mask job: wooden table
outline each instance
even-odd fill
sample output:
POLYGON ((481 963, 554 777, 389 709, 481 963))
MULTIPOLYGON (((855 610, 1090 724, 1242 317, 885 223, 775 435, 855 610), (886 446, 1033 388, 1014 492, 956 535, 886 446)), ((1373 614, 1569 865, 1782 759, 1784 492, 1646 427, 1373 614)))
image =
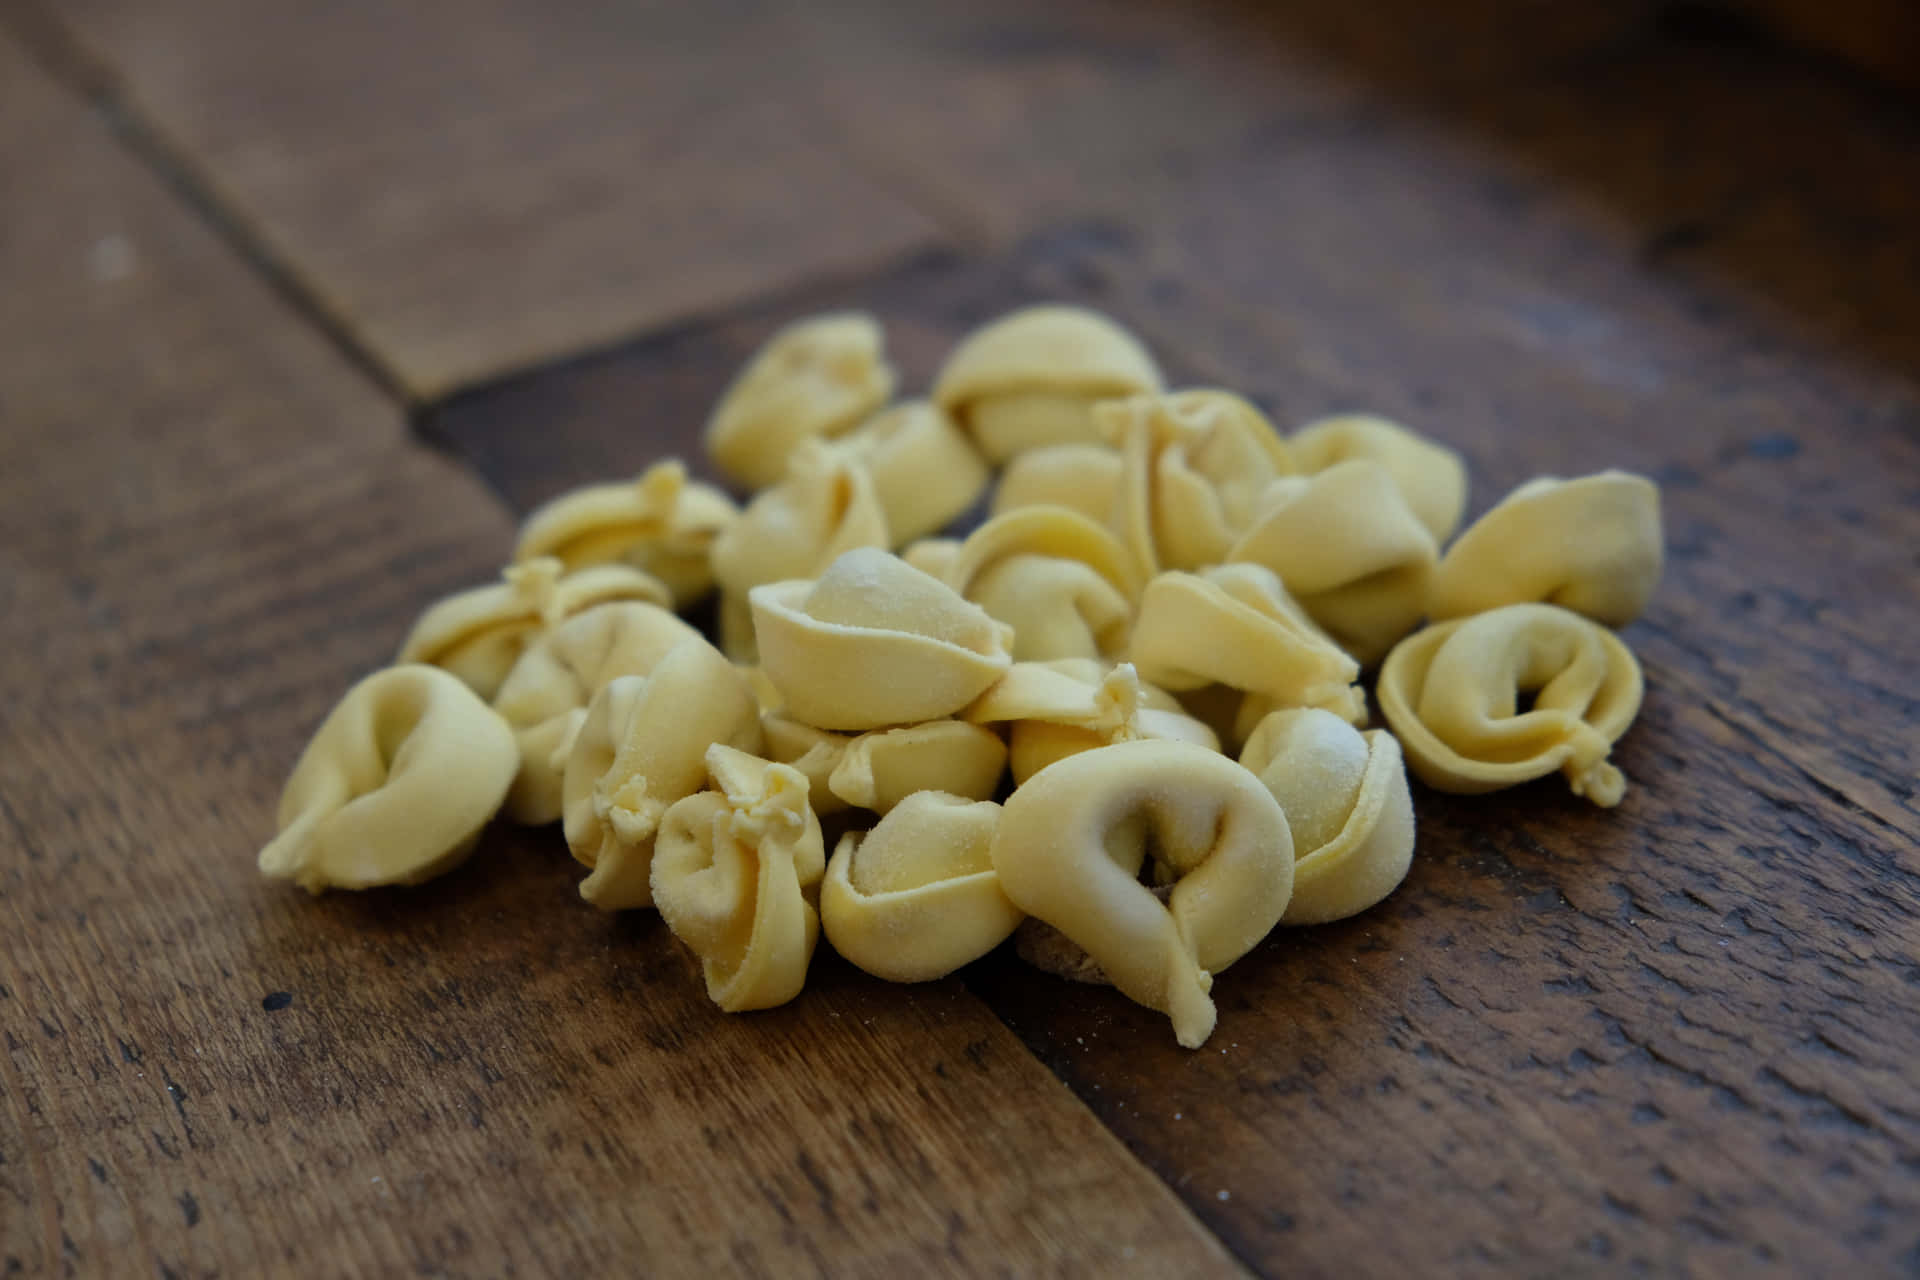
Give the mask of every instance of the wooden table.
POLYGON ((1920 703, 1920 133, 1914 109, 1829 67, 1645 5, 1137 3, 554 5, 307 5, 265 0, 0 0, 0 1275, 1070 1273, 1870 1274, 1920 1267, 1920 887, 1915 732, 1920 703), (1477 512, 1527 476, 1629 466, 1663 483, 1671 567, 1649 616, 1630 631, 1650 692, 1617 757, 1634 783, 1619 811, 1591 810, 1548 783, 1478 800, 1419 794, 1420 853, 1403 889, 1355 921, 1276 935, 1220 981, 1221 1026, 1204 1051, 1179 1051, 1157 1015, 994 956, 955 980, 888 988, 823 955, 799 1001, 751 1018, 718 1015, 658 919, 594 914, 556 832, 494 830, 468 867, 421 890, 310 899, 252 874, 282 780, 313 725, 353 678, 386 660, 422 604, 495 570, 520 512, 559 489, 692 448, 706 408, 737 362, 779 322, 830 305, 875 309, 915 387, 959 332, 1019 300, 1089 301, 1139 327, 1182 378, 1244 388, 1288 424, 1343 406, 1398 416, 1468 454, 1477 512))

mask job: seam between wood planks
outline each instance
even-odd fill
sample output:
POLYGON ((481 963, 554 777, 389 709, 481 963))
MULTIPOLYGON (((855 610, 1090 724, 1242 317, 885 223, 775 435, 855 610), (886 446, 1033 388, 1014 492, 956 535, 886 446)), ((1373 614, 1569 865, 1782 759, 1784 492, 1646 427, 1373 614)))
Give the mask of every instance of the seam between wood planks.
POLYGON ((382 362, 377 353, 359 341, 338 307, 330 303, 315 283, 282 258, 231 208, 213 175, 194 163, 191 156, 129 100, 119 77, 78 43, 55 15, 42 11, 36 0, 15 0, 0 4, 0 22, 51 78, 65 86, 97 113, 112 136, 259 278, 296 316, 307 323, 355 369, 404 405, 411 402, 395 371, 382 362))

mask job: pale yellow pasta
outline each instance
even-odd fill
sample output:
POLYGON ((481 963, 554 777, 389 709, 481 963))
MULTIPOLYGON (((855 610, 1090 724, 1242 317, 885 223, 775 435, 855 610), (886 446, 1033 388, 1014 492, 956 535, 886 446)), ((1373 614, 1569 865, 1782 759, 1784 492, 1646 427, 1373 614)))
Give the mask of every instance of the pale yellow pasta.
POLYGON ((1106 398, 1161 390, 1161 374, 1138 340, 1110 319, 1085 308, 1041 304, 1007 314, 968 335, 951 354, 935 380, 933 398, 967 429, 989 462, 998 465, 1027 450, 1057 444, 1098 442, 1099 436, 1091 417, 1091 405, 1106 398))
POLYGON ((310 892, 418 883, 449 870, 465 858, 504 799, 518 760, 511 730, 466 684, 440 668, 415 664, 382 669, 358 682, 331 711, 302 753, 283 790, 277 814, 277 835, 259 852, 258 869, 269 877, 292 880, 310 892))
POLYGON ((1358 914, 1386 898, 1408 874, 1415 843, 1415 823, 1406 769, 1398 741, 1384 729, 1363 733, 1331 713, 1313 709, 1275 711, 1260 723, 1249 738, 1239 758, 1272 792, 1288 819, 1295 857, 1294 889, 1281 923, 1291 925, 1324 923, 1358 914))
POLYGON ((1239 396, 1220 390, 1195 389, 1160 395, 1132 397, 1097 405, 1094 417, 1107 441, 1118 449, 1123 459, 1118 526, 1129 550, 1149 574, 1165 569, 1195 570, 1223 562, 1234 543, 1258 515, 1261 497, 1273 482, 1295 470, 1279 434, 1256 408, 1239 396))
POLYGON ((1055 505, 1017 509, 991 519, 969 535, 948 567, 945 580, 964 597, 1013 628, 1013 657, 1017 662, 1079 657, 1113 659, 1124 652, 1142 579, 1134 560, 1113 533, 1076 512, 1055 505))
POLYGON ((762 713, 761 722, 765 754, 770 760, 793 766, 809 780, 810 805, 817 816, 826 817, 847 809, 848 803, 831 789, 830 781, 854 736, 815 728, 778 711, 762 713))
POLYGON ((524 523, 512 559, 521 563, 549 555, 560 560, 569 572, 605 563, 624 563, 655 576, 672 594, 674 606, 683 608, 705 596, 713 586, 708 554, 716 537, 738 516, 737 508, 724 493, 708 485, 689 482, 683 462, 671 459, 653 465, 634 482, 585 486, 559 496, 531 513, 524 523))
POLYGON ((895 548, 939 530, 974 505, 991 480, 989 467, 946 411, 927 401, 907 401, 887 408, 835 441, 835 447, 867 467, 895 548))
POLYGON ((618 603, 591 608, 545 634, 521 656, 495 697, 494 708, 512 728, 522 759, 505 807, 509 817, 520 824, 539 825, 558 820, 562 811, 561 782, 568 748, 596 693, 615 677, 647 674, 675 645, 699 637, 698 631, 662 607, 641 603, 618 603))
POLYGON ((785 700, 789 714, 820 729, 865 730, 946 718, 983 692, 1010 665, 1010 630, 936 579, 875 548, 842 554, 817 581, 794 581, 757 587, 750 593, 762 668, 785 700))
POLYGON ((763 713, 778 713, 784 709, 784 701, 765 674, 757 665, 736 663, 736 669, 752 691, 760 708, 763 713))
POLYGON ((1169 572, 1157 576, 1146 587, 1132 639, 1131 659, 1149 681, 1178 693, 1218 683, 1260 698, 1273 707, 1324 707, 1355 723, 1365 718, 1365 697, 1352 682, 1359 676, 1358 664, 1309 619, 1273 572, 1257 564, 1230 564, 1195 573, 1169 572))
POLYGON ((939 978, 986 954, 1008 937, 1024 917, 1002 890, 991 860, 991 845, 1001 812, 999 805, 935 791, 920 791, 902 800, 869 832, 844 835, 829 862, 821 894, 821 918, 828 940, 839 954, 868 973, 894 982, 920 982, 939 978))
POLYGON ((818 820, 808 806, 806 780, 791 768, 716 744, 707 751, 706 762, 713 788, 680 799, 664 815, 651 868, 651 896, 668 928, 699 957, 709 996, 723 1011, 738 1012, 774 1007, 790 1000, 802 989, 820 929, 816 905, 824 864, 824 843, 818 820))
POLYGON ((1341 462, 1312 476, 1279 479, 1267 491, 1264 511, 1230 551, 1229 561, 1258 563, 1274 571, 1306 612, 1364 665, 1373 663, 1424 616, 1437 549, 1431 533, 1413 513, 1385 465, 1365 459, 1341 462))
POLYGON ((1120 742, 1146 740, 1179 741, 1217 751, 1220 742, 1208 726, 1189 715, 1171 695, 1142 681, 1131 663, 1111 667, 1084 658, 1017 664, 961 714, 974 723, 1007 725, 1010 739, 1010 762, 1016 786, 1065 756, 1120 742))
POLYGON ((719 616, 721 648, 736 662, 753 662, 757 653, 747 595, 756 585, 817 576, 843 552, 861 547, 887 548, 890 540, 885 514, 864 463, 809 439, 794 452, 788 471, 779 483, 755 496, 740 518, 715 541, 712 554, 713 573, 723 591, 719 616))
POLYGON ((607 911, 651 906, 650 869, 662 814, 674 803, 702 788, 708 748, 716 743, 745 750, 759 750, 761 739, 758 707, 747 684, 717 650, 697 636, 677 645, 644 676, 618 676, 595 696, 567 754, 563 779, 564 833, 575 859, 591 870, 580 890, 582 897, 607 911))
POLYGON ((949 719, 862 734, 848 741, 828 777, 828 789, 842 801, 854 807, 885 814, 914 793, 940 790, 967 799, 991 799, 1006 769, 1007 747, 998 735, 978 725, 949 719))
POLYGON ((422 663, 440 667, 457 676, 484 700, 491 700, 519 657, 541 634, 576 614, 601 603, 635 601, 670 607, 673 598, 665 586, 652 576, 622 564, 605 564, 565 574, 558 559, 544 557, 505 568, 501 581, 451 595, 423 612, 396 656, 395 664, 422 663))
POLYGON ((1632 722, 1641 702, 1643 683, 1638 661, 1612 632, 1579 614, 1547 604, 1517 604, 1428 627, 1397 645, 1381 669, 1377 691, 1381 707, 1416 776, 1437 790, 1476 795, 1561 771, 1574 792, 1605 808, 1618 804, 1627 781, 1608 758, 1613 744, 1632 722), (1521 696, 1533 695, 1530 709, 1519 710, 1521 696))
POLYGON ((912 567, 938 579, 945 580, 962 544, 960 539, 946 538, 924 538, 910 544, 900 552, 901 558, 912 567))
POLYGON ((705 428, 705 444, 711 461, 729 478, 750 489, 764 488, 780 480, 791 454, 807 439, 838 436, 852 429, 890 400, 897 377, 884 358, 882 330, 876 320, 863 313, 830 313, 796 322, 779 331, 754 355, 723 394, 705 428))
POLYGON ((1432 535, 1436 545, 1443 545, 1457 528, 1466 504, 1468 485, 1465 463, 1457 452, 1392 421, 1369 415, 1352 414, 1325 418, 1302 427, 1288 439, 1291 456, 1301 471, 1314 474, 1346 460, 1367 459, 1385 465, 1410 509, 1432 535))
POLYGON ((1123 743, 1069 756, 1032 777, 1007 800, 990 851, 1004 893, 1019 909, 1050 924, 1083 949, 1125 996, 1169 1015, 1179 1044, 1196 1049, 1212 1033, 1217 1015, 1210 994, 1213 977, 1255 946, 1280 921, 1290 898, 1295 870, 1291 835, 1279 804, 1258 778, 1230 758, 1191 744, 1153 741, 1123 743), (1175 882, 1164 907, 1139 879, 1150 848, 1175 882))
POLYGON ((1571 480, 1542 477, 1518 488, 1468 528, 1442 558, 1434 574, 1429 609, 1435 619, 1448 619, 1515 603, 1542 602, 1565 607, 1613 627, 1623 627, 1639 616, 1660 579, 1663 562, 1663 539, 1658 488, 1647 478, 1615 469, 1571 480))
POLYGON ((1065 444, 1032 449, 1009 461, 1001 474, 990 507, 994 515, 1031 506, 1051 505, 1068 507, 1101 525, 1118 528, 1121 510, 1123 461, 1118 451, 1101 444, 1065 444))

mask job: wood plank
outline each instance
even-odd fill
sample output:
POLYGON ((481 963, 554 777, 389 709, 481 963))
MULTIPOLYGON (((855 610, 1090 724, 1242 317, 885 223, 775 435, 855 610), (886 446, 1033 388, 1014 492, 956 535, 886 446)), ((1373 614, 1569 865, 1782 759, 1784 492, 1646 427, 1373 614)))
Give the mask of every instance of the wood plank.
POLYGON ((654 449, 692 448, 706 408, 735 365, 777 324, 816 307, 867 305, 885 320, 911 387, 923 385, 944 345, 987 314, 1041 295, 1108 305, 1153 337, 1177 374, 1247 388, 1289 422, 1343 407, 1381 408, 1459 445, 1473 462, 1476 512, 1528 476, 1629 465, 1663 480, 1672 564, 1650 616, 1628 633, 1647 666, 1649 704, 1619 754, 1635 786, 1621 811, 1602 814, 1543 785, 1475 801, 1420 794, 1421 850, 1411 880, 1385 907, 1347 924, 1278 936, 1220 980, 1221 1030, 1198 1055, 1175 1049, 1161 1017, 994 956, 968 981, 1243 1257, 1270 1274, 1450 1269, 1859 1272, 1910 1259, 1920 1198, 1920 1084, 1905 1067, 1920 1046, 1911 993, 1920 946, 1920 846, 1909 673, 1920 666, 1914 550, 1920 543, 1920 392, 1907 377, 1811 338, 1731 286, 1639 255, 1643 232, 1597 223, 1545 193, 1507 200, 1511 179, 1481 154, 1407 125, 1364 132, 1351 143, 1200 174, 1178 238, 1096 220, 1033 237, 1007 259, 929 261, 453 402, 435 428, 522 507, 587 478, 636 470, 654 449), (1262 214, 1295 181, 1286 237, 1262 214), (632 427, 634 404, 657 408, 658 436, 632 427))
POLYGON ((956 982, 882 993, 828 963, 801 1002, 765 1016, 730 1019, 711 1010, 685 957, 653 919, 609 920, 583 906, 556 833, 494 832, 468 867, 422 890, 309 900, 252 874, 281 780, 311 727, 353 676, 385 660, 423 600, 487 572, 509 548, 510 518, 469 474, 407 439, 399 415, 110 140, 99 121, 0 38, 0 327, 0 1047, 0 1270, 9 1274, 640 1273, 1085 1273, 1123 1265, 1188 1275, 1236 1271, 1216 1241, 956 982))
POLYGON ((1629 130, 1612 172, 1652 183, 1656 166, 1683 201, 1716 189, 1752 192, 1755 206, 1676 239, 1671 208, 1606 207, 1560 173, 1528 173, 1464 135, 1374 101, 1331 138, 1292 134, 1192 173, 1145 231, 1089 237, 1051 272, 1185 337, 1206 375, 1254 391, 1289 421, 1356 405, 1398 415, 1465 449, 1473 463, 1477 510, 1524 477, 1627 464, 1664 480, 1672 565, 1648 618, 1628 634, 1647 666, 1649 702, 1620 759, 1636 786, 1618 815, 1588 813, 1547 786, 1472 802, 1421 794, 1422 850, 1407 888, 1366 919, 1274 941, 1222 980, 1221 1049, 1189 1060, 1166 1043, 1159 1019, 1002 964, 975 986, 1254 1265, 1332 1271, 1372 1264, 1818 1273, 1912 1266, 1920 1198, 1920 1084, 1912 1076, 1920 859, 1911 673, 1919 663, 1920 387, 1914 379, 1920 190, 1879 176, 1911 171, 1911 132, 1816 78, 1770 80, 1720 48, 1620 52, 1571 94, 1528 80, 1475 117, 1517 123, 1527 109, 1578 180, 1629 130))
POLYGON ((460 6, 310 5, 290 0, 90 0, 36 11, 47 27, 68 33, 110 90, 268 255, 411 396, 422 399, 809 279, 881 263, 935 237, 934 224, 880 185, 836 145, 782 50, 790 41, 784 13, 759 0, 710 5, 551 6, 519 0, 460 6))

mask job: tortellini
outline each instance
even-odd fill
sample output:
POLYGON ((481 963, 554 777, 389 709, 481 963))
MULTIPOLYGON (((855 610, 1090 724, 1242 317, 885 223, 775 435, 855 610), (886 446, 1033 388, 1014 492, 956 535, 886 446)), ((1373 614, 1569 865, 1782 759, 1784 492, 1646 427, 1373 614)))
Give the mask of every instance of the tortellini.
POLYGON ((735 661, 752 662, 757 654, 747 595, 753 587, 783 580, 815 577, 845 551, 863 547, 887 548, 890 541, 885 513, 865 464, 810 440, 797 449, 784 479, 756 496, 739 519, 715 541, 712 554, 713 572, 721 587, 720 633, 722 649, 735 661))
POLYGON ((1262 699, 1267 707, 1323 707, 1357 723, 1365 716, 1364 695, 1353 684, 1360 667, 1309 619, 1272 572, 1256 564, 1230 564, 1195 574, 1168 571, 1148 583, 1132 638, 1132 660, 1147 679, 1178 694, 1218 683, 1262 699))
POLYGON ((1068 756, 1030 779, 1007 800, 990 851, 1003 890, 1017 908, 1051 925, 1081 947, 1125 996, 1168 1015, 1180 1045, 1196 1049, 1211 1035, 1217 1017, 1210 993, 1214 976, 1254 947, 1281 920, 1293 891, 1294 853, 1288 823, 1277 800, 1252 772, 1227 757, 1188 743, 1150 741, 1119 744, 1068 756), (1175 883, 1164 907, 1139 878, 1150 849, 1175 883))
POLYGON ((420 882, 451 869, 471 851, 481 831, 504 800, 519 758, 507 725, 460 679, 437 667, 415 664, 382 669, 357 683, 331 711, 304 750, 283 791, 277 814, 278 835, 259 852, 258 867, 268 877, 287 879, 316 894, 329 887, 355 889, 420 882))
POLYGON ((1613 627, 1625 626, 1639 616, 1661 577, 1663 544, 1658 487, 1644 477, 1615 470, 1570 480, 1542 477, 1518 488, 1469 527, 1449 549, 1434 573, 1429 608, 1434 619, 1448 619, 1515 603, 1543 602, 1567 608, 1613 627))
POLYGON ((1387 468, 1411 511, 1429 531, 1437 545, 1444 544, 1458 526, 1467 498, 1468 485, 1465 464, 1458 453, 1384 418, 1359 414, 1331 417, 1308 424, 1287 439, 1291 457, 1302 472, 1316 473, 1347 460, 1369 459, 1387 468))
POLYGON ((989 520, 966 539, 947 568, 946 580, 955 590, 1013 629, 1013 656, 1016 661, 1040 661, 1076 657, 1113 659, 1124 652, 1141 583, 1136 564, 1117 538, 1105 528, 1064 507, 1040 506, 1013 511, 989 520))
POLYGON ((971 333, 951 354, 936 378, 932 397, 969 431, 988 462, 998 465, 1027 450, 1055 444, 1096 443, 1100 438, 1090 410, 1099 400, 1162 389, 1161 374, 1139 341, 1107 317, 1084 308, 1041 304, 1012 312, 971 333))
POLYGON ((1095 417, 1108 441, 1119 449, 1123 460, 1119 523, 1129 549, 1149 574, 1163 569, 1195 570, 1226 561, 1237 537, 1252 524, 1268 486, 1295 469, 1278 434, 1264 416, 1243 398, 1220 390, 1196 389, 1155 396, 1139 396, 1096 406, 1095 417))
POLYGON ((1217 751, 1220 742, 1208 726, 1184 712, 1177 699, 1143 682, 1131 663, 1108 668, 1090 659, 1070 659, 1048 662, 1015 664, 1004 677, 961 714, 969 720, 984 724, 1002 723, 1010 726, 1010 761, 1017 786, 1050 764, 1069 755, 1120 742, 1143 740, 1181 741, 1217 751))
POLYGON ((424 611, 400 649, 395 664, 424 663, 449 670, 485 700, 491 700, 519 657, 542 633, 577 613, 606 602, 635 601, 669 607, 672 595, 656 578, 625 565, 605 564, 564 575, 560 560, 545 557, 505 568, 501 581, 450 596, 424 611))
POLYGON ((671 459, 652 466, 634 482, 592 485, 563 494, 533 512, 525 521, 513 557, 517 563, 551 555, 570 572, 598 564, 625 563, 652 575, 669 589, 676 607, 685 607, 705 596, 714 584, 708 559, 713 541, 739 514, 725 494, 707 485, 688 482, 684 463, 671 459))
POLYGON ((1352 916, 1379 903, 1402 882, 1410 866, 1415 844, 1415 825, 1407 774, 1399 743, 1383 729, 1363 733, 1331 713, 1313 708, 1275 711, 1256 727, 1239 758, 1275 795, 1288 819, 1295 858, 1293 893, 1281 922, 1289 926, 1323 923, 1352 916))
POLYGON ((1428 627, 1397 645, 1382 668, 1377 689, 1381 707, 1416 776, 1437 790, 1478 795, 1561 771, 1574 793, 1606 808, 1620 803, 1627 781, 1608 756, 1637 713, 1644 688, 1639 663, 1607 628, 1553 604, 1516 604, 1428 627), (1532 695, 1531 707, 1520 710, 1522 695, 1532 695))
POLYGON ((1367 459, 1339 463, 1310 477, 1284 477, 1270 486, 1262 501, 1265 509, 1230 551, 1229 561, 1259 563, 1274 571, 1306 612, 1364 665, 1375 662, 1424 617, 1437 548, 1432 535, 1411 510, 1387 467, 1367 459))
POLYGON ((505 807, 512 820, 529 825, 547 824, 561 817, 561 781, 567 750, 592 698, 614 677, 645 674, 680 642, 700 639, 698 631, 665 609, 645 603, 619 603, 589 609, 546 634, 522 655, 496 695, 494 708, 513 729, 520 755, 520 766, 505 807))
POLYGON ((758 706, 747 683, 719 652, 697 635, 678 644, 645 675, 615 677, 596 694, 566 758, 562 795, 565 838, 577 861, 591 870, 579 889, 583 898, 608 911, 652 906, 650 870, 661 817, 672 804, 702 788, 708 748, 715 743, 755 752, 762 745, 758 706))
POLYGON ((792 999, 802 988, 819 933, 818 893, 825 862, 822 829, 808 805, 806 780, 793 769, 717 744, 708 749, 704 760, 714 788, 679 799, 663 816, 650 872, 652 899, 670 931, 698 955, 710 998, 723 1011, 738 1012, 775 1007, 792 999))
POLYGON ((919 982, 939 978, 986 954, 1012 934, 1024 916, 1001 889, 990 851, 1001 813, 1000 805, 927 789, 906 797, 869 832, 844 835, 829 862, 821 895, 821 917, 828 938, 837 952, 861 969, 891 982, 919 982))
POLYGON ((816 815, 824 818, 848 808, 848 802, 833 792, 829 782, 853 738, 849 735, 816 728, 779 711, 762 713, 761 726, 767 759, 794 767, 809 781, 810 803, 816 815))
POLYGON ((937 579, 945 581, 962 545, 961 540, 950 538, 923 538, 912 543, 900 552, 901 558, 910 566, 937 579))
POLYGON ((943 584, 884 551, 865 549, 842 554, 817 581, 800 580, 757 587, 750 594, 762 668, 796 718, 822 729, 863 730, 946 718, 983 692, 1010 665, 1010 630, 943 584))
POLYGON ((827 789, 845 804, 885 815, 916 792, 942 791, 968 799, 988 799, 994 795, 1006 766, 1009 751, 998 735, 978 725, 956 720, 939 720, 858 735, 847 742, 828 777, 827 789))
POLYGON ((1006 744, 992 731, 964 721, 939 720, 851 736, 818 729, 777 713, 761 717, 769 758, 792 765, 809 779, 812 808, 822 818, 851 806, 883 814, 917 791, 939 790, 970 799, 992 798, 1004 773, 1008 756, 1006 744))
POLYGON ((793 452, 808 438, 841 436, 883 406, 892 395, 897 376, 884 359, 881 326, 864 313, 831 313, 799 321, 781 330, 755 354, 724 393, 706 427, 705 442, 709 457, 725 476, 750 489, 766 488, 780 479, 793 452))
POLYGON ((990 508, 994 515, 1031 506, 1050 505, 1063 506, 1105 526, 1119 528, 1124 462, 1118 450, 1099 444, 1065 444, 1032 449, 1011 460, 1002 472, 990 508))
POLYGON ((908 401, 890 407, 835 441, 835 448, 867 468, 895 548, 935 532, 969 509, 986 489, 991 476, 988 466, 946 411, 927 401, 908 401))

